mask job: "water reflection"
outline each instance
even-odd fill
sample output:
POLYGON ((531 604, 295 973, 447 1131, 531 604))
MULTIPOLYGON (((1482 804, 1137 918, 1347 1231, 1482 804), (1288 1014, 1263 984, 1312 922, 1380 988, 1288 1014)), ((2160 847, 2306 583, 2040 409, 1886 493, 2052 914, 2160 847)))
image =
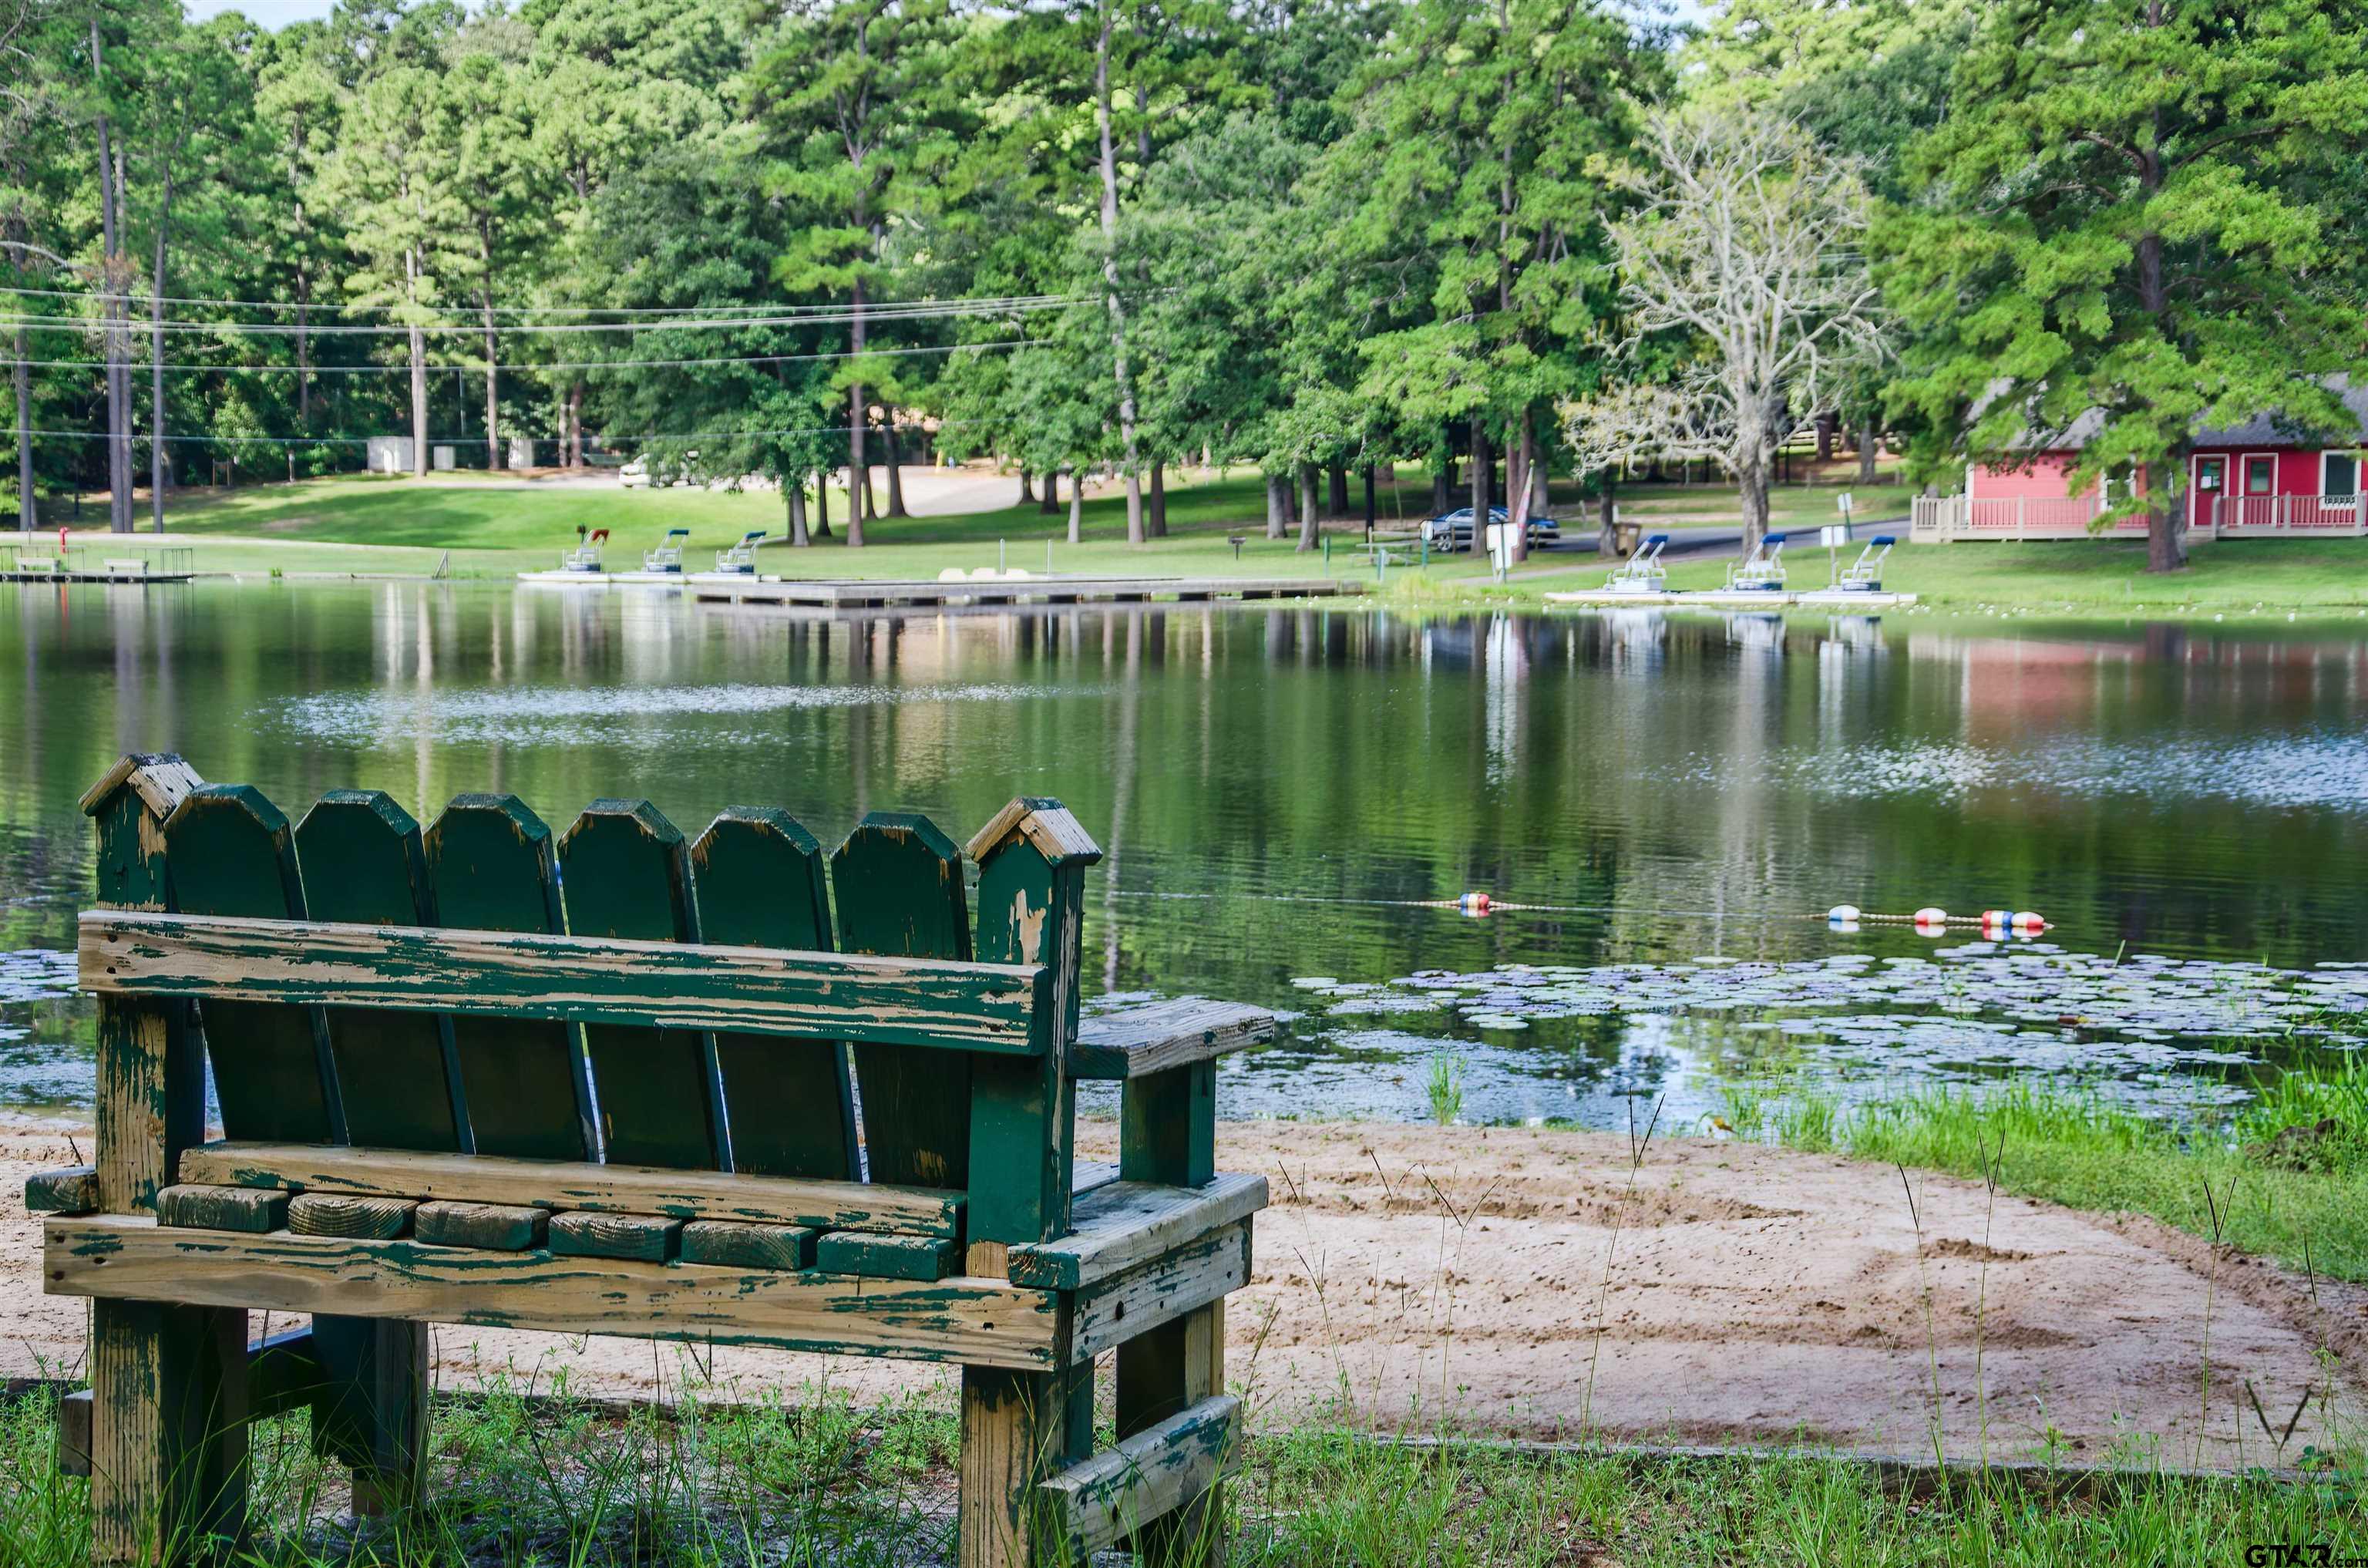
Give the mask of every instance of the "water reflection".
MULTIPOLYGON (((251 780, 290 808, 332 787, 386 787, 422 814, 461 790, 512 790, 555 821, 598 795, 643 794, 692 831, 729 803, 782 802, 829 840, 871 808, 917 807, 961 835, 1018 791, 1063 797, 1109 852, 1091 890, 1088 976, 1104 992, 1198 990, 1296 1006, 1295 975, 1379 981, 1427 968, 1922 951, 1906 932, 1835 937, 1816 917, 1829 905, 2038 908, 2067 948, 2229 955, 2292 965, 2358 956, 2367 900, 2347 870, 2368 846, 2367 650, 2356 636, 2122 627, 2018 632, 1924 618, 1703 616, 1623 606, 1595 614, 1416 619, 1320 606, 1100 606, 839 616, 693 605, 662 593, 571 594, 453 585, 0 590, 0 950, 70 947, 72 914, 92 875, 75 796, 122 749, 179 749, 211 778, 251 780), (1471 891, 1548 909, 1475 919, 1414 904, 1471 891)), ((1299 1024, 1289 1044, 1228 1075, 1236 1108, 1419 1114, 1423 1054, 1451 1038, 1474 1062, 1466 1101, 1478 1115, 1620 1120, 1619 1096, 1684 1074, 1707 1051, 1681 1027, 1638 1021, 1508 1037, 1299 1024)), ((53 1059, 87 1049, 81 1003, 0 998, 3 1096, 36 1098, 27 1039, 53 1059)))

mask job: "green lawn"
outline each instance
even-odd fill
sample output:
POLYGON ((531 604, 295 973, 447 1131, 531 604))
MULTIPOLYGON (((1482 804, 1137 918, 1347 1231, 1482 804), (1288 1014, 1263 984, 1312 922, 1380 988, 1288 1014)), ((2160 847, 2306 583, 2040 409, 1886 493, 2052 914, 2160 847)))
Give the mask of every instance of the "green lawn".
MULTIPOLYGON (((611 566, 630 566, 671 527, 689 528, 694 564, 753 528, 785 533, 785 509, 779 494, 558 484, 492 489, 463 476, 419 480, 348 476, 176 497, 168 518, 176 541, 191 544, 199 572, 428 574, 445 561, 454 577, 506 578, 520 570, 553 566, 580 527, 609 528, 611 566)), ((2189 570, 2163 577, 2146 574, 2141 542, 2088 540, 1901 545, 1891 558, 1885 583, 1941 611, 2103 618, 2173 614, 2355 619, 2368 614, 2368 540, 2196 543, 2189 570)), ((806 552, 768 549, 764 571, 820 576, 936 578, 944 569, 1001 564, 1042 571, 1068 573, 1295 575, 1325 572, 1324 559, 1265 537, 1263 481, 1247 472, 1169 491, 1169 537, 1135 550, 1125 545, 1123 498, 1111 494, 1085 504, 1080 546, 1066 544, 1066 516, 1029 506, 980 514, 874 522, 863 551, 845 549, 842 536, 806 552)), ((1502 585, 1469 554, 1391 574, 1386 601, 1407 608, 1539 604, 1545 592, 1599 586, 1609 563, 1587 552, 1543 552, 1502 585)), ((1720 487, 1624 486, 1620 502, 1629 518, 1674 528, 1734 520, 1733 493, 1720 487)), ((1782 487, 1770 497, 1778 528, 1802 529, 1832 519, 1837 484, 1782 487)), ((1429 512, 1429 478, 1410 467, 1383 487, 1377 512, 1388 531, 1429 512)), ((1909 492, 1889 484, 1853 488, 1861 518, 1904 512, 1909 492)), ((1724 581, 1724 559, 1676 562, 1672 587, 1710 588, 1724 581)), ((1329 525, 1333 574, 1370 574, 1339 549, 1362 532, 1352 521, 1329 525)), ((1809 544, 1791 551, 1794 581, 1815 585, 1827 574, 1824 552, 1809 544)), ((75 539, 92 559, 139 543, 89 532, 75 539)), ((1556 487, 1555 510, 1581 528, 1588 508, 1576 493, 1556 487)), ((834 492, 832 513, 843 528, 845 495, 834 492)))

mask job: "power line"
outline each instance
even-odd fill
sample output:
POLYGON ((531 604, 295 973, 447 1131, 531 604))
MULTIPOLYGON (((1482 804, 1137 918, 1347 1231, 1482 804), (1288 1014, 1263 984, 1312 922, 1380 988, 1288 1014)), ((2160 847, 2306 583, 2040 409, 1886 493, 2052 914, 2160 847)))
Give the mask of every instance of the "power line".
MULTIPOLYGON (((590 370, 637 368, 682 368, 738 364, 768 364, 944 354, 1034 346, 1034 340, 1019 339, 980 343, 845 351, 799 355, 746 356, 689 358, 505 363, 490 367, 496 371, 590 370)), ((273 373, 324 375, 377 374, 409 375, 408 364, 352 366, 241 365, 157 361, 129 358, 125 362, 132 369, 159 369, 176 372, 273 373)), ((104 369, 106 361, 86 359, 60 360, 0 358, 0 366, 48 369, 104 369)), ((482 363, 428 365, 426 372, 433 376, 453 373, 481 374, 488 368, 482 363)))
MULTIPOLYGON (((412 439, 408 435, 383 437, 249 437, 168 435, 160 437, 135 430, 127 437, 134 445, 160 440, 173 444, 305 446, 326 445, 365 446, 373 439, 412 439)), ((777 429, 731 429, 700 432, 634 434, 598 433, 597 439, 602 444, 684 440, 725 440, 764 437, 845 434, 856 427, 847 425, 777 429)), ((36 437, 104 441, 112 438, 105 432, 33 429, 26 433, 36 437)), ((430 446, 472 444, 485 438, 483 430, 454 435, 432 435, 426 438, 430 446)), ((937 429, 976 423, 976 420, 938 420, 937 429)), ((520 437, 537 441, 557 441, 564 437, 520 437)), ((866 426, 867 432, 878 432, 882 426, 866 426)))
MULTIPOLYGON (((161 333, 225 336, 399 336, 413 333, 480 336, 487 334, 559 335, 671 330, 734 330, 756 327, 803 327, 980 317, 1070 307, 1092 301, 1061 296, 1017 303, 990 301, 866 307, 860 313, 845 305, 827 308, 835 313, 667 320, 660 322, 475 324, 442 322, 418 324, 314 324, 130 320, 113 326, 127 336, 161 333)), ((87 317, 20 314, 0 314, 0 326, 85 330, 105 324, 87 317)))
MULTIPOLYGON (((332 313, 384 312, 403 308, 397 305, 279 301, 254 301, 210 297, 154 296, 144 293, 32 289, 0 285, 0 294, 134 304, 163 303, 282 311, 315 310, 332 313)), ((622 307, 575 304, 564 305, 491 307, 495 315, 586 314, 590 315, 710 317, 739 312, 777 314, 846 310, 846 306, 768 304, 666 307, 622 307)), ((988 297, 954 302, 985 306, 1017 305, 1054 299, 1090 304, 1096 296, 1036 295, 988 297)), ((483 315, 484 310, 470 307, 468 315, 483 315)), ((457 315, 454 310, 438 310, 438 314, 457 315)), ((899 302, 889 301, 878 308, 888 308, 899 302)))

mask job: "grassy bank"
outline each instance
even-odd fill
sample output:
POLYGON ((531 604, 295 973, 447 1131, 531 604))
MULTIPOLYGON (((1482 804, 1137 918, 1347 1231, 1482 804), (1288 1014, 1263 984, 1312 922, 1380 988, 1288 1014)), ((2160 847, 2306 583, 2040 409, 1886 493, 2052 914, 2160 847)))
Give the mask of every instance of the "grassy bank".
MULTIPOLYGON (((1760 1458, 1642 1458, 1586 1449, 1540 1458, 1468 1447, 1409 1450, 1339 1430, 1313 1429, 1254 1438, 1226 1500, 1230 1561, 1237 1568, 1495 1565, 1772 1563, 2092 1565, 2100 1562, 2223 1568, 2258 1541, 2323 1544, 2337 1561, 2368 1551, 2356 1470, 2324 1468, 2307 1482, 2190 1481, 2138 1467, 2084 1485, 1964 1472, 1907 1487, 1869 1468, 1803 1452, 1760 1458)), ((410 1515, 356 1527, 342 1522, 343 1481, 311 1455, 303 1415, 260 1424, 252 1445, 259 1531, 236 1562, 277 1568, 334 1563, 809 1564, 867 1568, 951 1562, 953 1422, 932 1403, 862 1412, 809 1391, 747 1403, 688 1401, 674 1410, 598 1408, 563 1397, 527 1400, 505 1383, 437 1404, 428 1503, 410 1515)), ((15 1568, 77 1568, 87 1561, 87 1487, 51 1463, 54 1403, 40 1390, 0 1407, 0 1561, 15 1568)))
MULTIPOLYGON (((778 494, 676 489, 633 490, 575 482, 498 483, 464 473, 425 479, 348 476, 175 496, 168 515, 174 543, 190 546, 199 571, 246 574, 393 574, 496 579, 554 564, 579 528, 610 529, 610 564, 630 566, 673 527, 691 529, 689 559, 699 563, 753 528, 785 534, 784 503, 778 494)), ((2094 619, 2368 617, 2368 539, 2295 541, 2237 540, 2195 545, 2186 572, 2149 575, 2142 542, 2077 540, 1898 547, 1890 561, 1886 585, 1919 595, 1921 608, 1952 614, 2094 619)), ((1362 539, 1360 520, 1326 523, 1333 559, 1264 537, 1264 482, 1254 472, 1192 475, 1170 486, 1167 537, 1135 548, 1124 543, 1124 497, 1114 491, 1086 501, 1078 546, 1066 543, 1066 510, 1046 515, 1034 506, 872 523, 861 551, 834 540, 807 551, 768 548, 763 570, 821 576, 934 578, 944 569, 1003 565, 1070 573, 1216 575, 1372 575, 1348 547, 1362 539)), ((1376 604, 1412 609, 1540 607, 1547 592, 1600 586, 1609 565, 1588 551, 1543 551, 1502 584, 1468 553, 1392 573, 1376 604)), ((1705 486, 1624 487, 1622 514, 1651 528, 1733 527, 1737 517, 1730 492, 1705 486)), ((1376 510, 1384 531, 1408 529, 1431 509, 1429 476, 1407 468, 1382 486, 1376 510)), ((1796 531, 1833 520, 1834 484, 1781 487, 1770 499, 1777 528, 1796 531)), ((1724 582, 1723 558, 1677 562, 1669 572, 1673 588, 1707 589, 1724 582)), ((1855 488, 1862 517, 1904 512, 1908 492, 1887 485, 1855 488)), ((1824 551, 1810 545, 1792 552, 1793 581, 1822 584, 1828 572, 1824 551)), ((122 540, 85 531, 74 540, 92 556, 148 549, 149 535, 122 540)), ((1589 509, 1576 492, 1557 488, 1554 506, 1582 535, 1589 509)), ((832 511, 844 531, 845 495, 834 491, 832 511)))
POLYGON ((2134 1114, 2087 1090, 2024 1077, 1987 1090, 1936 1087, 1845 1108, 1828 1096, 1784 1081, 1758 1078, 1725 1084, 1725 1119, 1738 1134, 1979 1179, 1993 1170, 2002 1190, 2088 1210, 2138 1213, 2318 1276, 2368 1281, 2368 1067, 2352 1056, 2333 1066, 2283 1074, 2229 1122, 2207 1117, 2175 1125, 2134 1114))

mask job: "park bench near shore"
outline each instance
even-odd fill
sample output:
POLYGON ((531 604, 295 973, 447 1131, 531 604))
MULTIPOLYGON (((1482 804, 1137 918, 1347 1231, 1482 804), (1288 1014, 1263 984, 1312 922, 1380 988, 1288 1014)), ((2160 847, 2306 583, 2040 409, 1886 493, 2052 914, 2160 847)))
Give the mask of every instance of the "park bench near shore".
POLYGON ((65 1461, 90 1473, 96 1562, 189 1562, 245 1535, 246 1422, 308 1407, 316 1449, 352 1469, 358 1514, 410 1506, 425 1484, 429 1323, 641 1336, 950 1363, 961 1367, 959 1557, 963 1568, 1063 1562, 1126 1540, 1157 1560, 1221 1556, 1220 1479, 1240 1444, 1240 1403, 1224 1392, 1224 1297, 1245 1283, 1265 1179, 1215 1169, 1214 1062, 1272 1033, 1270 1014, 1190 998, 1078 1021, 1084 875, 1101 852, 1057 801, 1015 799, 962 849, 918 814, 871 812, 829 854, 785 811, 731 808, 691 844, 645 801, 598 800, 558 835, 512 796, 460 795, 426 831, 384 793, 331 790, 294 825, 253 787, 207 785, 177 756, 124 757, 83 799, 97 832, 98 903, 80 917, 80 981, 99 1001, 96 1165, 29 1181, 27 1205, 45 1216, 44 1289, 92 1300, 91 1390, 60 1423, 65 1461), (1113 1167, 1074 1161, 1075 1083, 1121 1080, 1121 1161, 1113 1167), (1094 1452, 1093 1360, 1114 1350, 1117 1447, 1094 1452), (249 1312, 313 1314, 311 1326, 250 1345, 249 1312), (211 1063, 224 1136, 207 1141, 205 1064, 211 1063), (964 854, 978 865, 975 921, 964 889, 964 854))

